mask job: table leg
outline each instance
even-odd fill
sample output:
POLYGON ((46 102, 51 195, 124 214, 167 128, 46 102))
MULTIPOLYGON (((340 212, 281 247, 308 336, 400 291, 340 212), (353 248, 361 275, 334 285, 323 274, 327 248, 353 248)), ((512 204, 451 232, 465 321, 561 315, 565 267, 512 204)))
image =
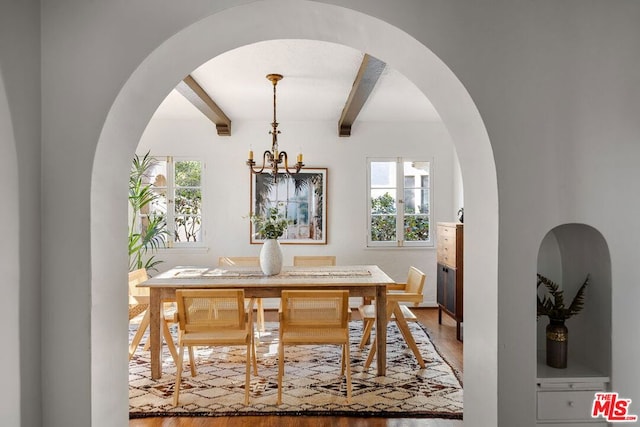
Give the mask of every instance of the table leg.
POLYGON ((162 375, 161 344, 160 316, 161 302, 160 290, 152 288, 150 290, 150 304, 149 308, 150 312, 150 351, 151 373, 152 379, 159 379, 162 375))
POLYGON ((376 286, 376 335, 377 369, 378 376, 386 376, 386 349, 387 327, 387 303, 386 286, 376 286))

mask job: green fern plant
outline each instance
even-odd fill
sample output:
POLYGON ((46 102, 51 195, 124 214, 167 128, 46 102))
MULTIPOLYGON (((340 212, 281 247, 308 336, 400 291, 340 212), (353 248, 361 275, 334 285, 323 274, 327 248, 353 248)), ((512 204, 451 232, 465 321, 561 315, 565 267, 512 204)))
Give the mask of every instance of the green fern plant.
POLYGON ((586 288, 589 282, 589 276, 588 274, 584 282, 579 288, 570 305, 566 308, 564 300, 564 291, 560 289, 558 284, 537 273, 537 288, 544 285, 548 293, 541 298, 539 294, 537 297, 537 317, 544 316, 548 316, 550 320, 557 321, 563 321, 579 313, 584 308, 585 294, 586 288))

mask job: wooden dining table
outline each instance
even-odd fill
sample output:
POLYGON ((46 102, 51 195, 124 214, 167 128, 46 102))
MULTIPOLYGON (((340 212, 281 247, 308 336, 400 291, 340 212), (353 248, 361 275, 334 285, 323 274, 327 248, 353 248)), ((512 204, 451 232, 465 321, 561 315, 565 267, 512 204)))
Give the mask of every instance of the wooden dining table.
POLYGON ((150 296, 150 348, 151 374, 153 379, 159 379, 162 375, 161 344, 161 309, 163 302, 174 300, 176 289, 202 288, 219 289, 243 289, 247 298, 279 298, 282 290, 298 289, 307 290, 325 290, 335 289, 348 290, 350 297, 362 297, 375 298, 376 312, 376 330, 377 376, 386 375, 387 285, 396 283, 376 265, 353 265, 349 266, 304 267, 285 266, 279 274, 271 276, 265 276, 259 268, 234 266, 217 267, 195 266, 177 266, 136 286, 148 287, 150 296))

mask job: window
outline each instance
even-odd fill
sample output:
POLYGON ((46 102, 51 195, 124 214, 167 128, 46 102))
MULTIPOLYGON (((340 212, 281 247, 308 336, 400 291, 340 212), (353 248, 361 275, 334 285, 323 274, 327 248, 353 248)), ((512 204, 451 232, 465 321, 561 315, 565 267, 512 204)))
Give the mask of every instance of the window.
POLYGON ((150 205, 148 212, 141 212, 141 221, 143 226, 152 217, 163 217, 166 229, 165 242, 165 247, 186 247, 203 246, 202 208, 202 184, 203 162, 196 159, 179 159, 172 157, 156 157, 154 166, 151 170, 149 178, 154 192, 158 196, 150 205))
POLYGON ((396 159, 368 159, 368 168, 369 199, 368 206, 368 246, 374 247, 379 246, 432 246, 430 231, 430 161, 416 161, 398 158, 396 159))

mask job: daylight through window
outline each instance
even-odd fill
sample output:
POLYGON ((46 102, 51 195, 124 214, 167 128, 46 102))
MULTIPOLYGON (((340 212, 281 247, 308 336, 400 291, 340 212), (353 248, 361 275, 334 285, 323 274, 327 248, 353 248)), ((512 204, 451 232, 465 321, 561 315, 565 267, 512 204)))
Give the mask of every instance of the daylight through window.
POLYGON ((165 242, 167 247, 203 246, 202 211, 202 179, 203 165, 200 160, 188 159, 181 159, 170 157, 156 157, 156 162, 149 175, 149 179, 154 192, 158 197, 151 203, 147 212, 141 212, 141 221, 143 228, 153 217, 160 217, 164 219, 166 229, 165 242))
POLYGON ((368 246, 431 246, 430 225, 430 161, 417 161, 398 158, 396 159, 369 159, 368 164, 369 179, 368 228, 368 246))

